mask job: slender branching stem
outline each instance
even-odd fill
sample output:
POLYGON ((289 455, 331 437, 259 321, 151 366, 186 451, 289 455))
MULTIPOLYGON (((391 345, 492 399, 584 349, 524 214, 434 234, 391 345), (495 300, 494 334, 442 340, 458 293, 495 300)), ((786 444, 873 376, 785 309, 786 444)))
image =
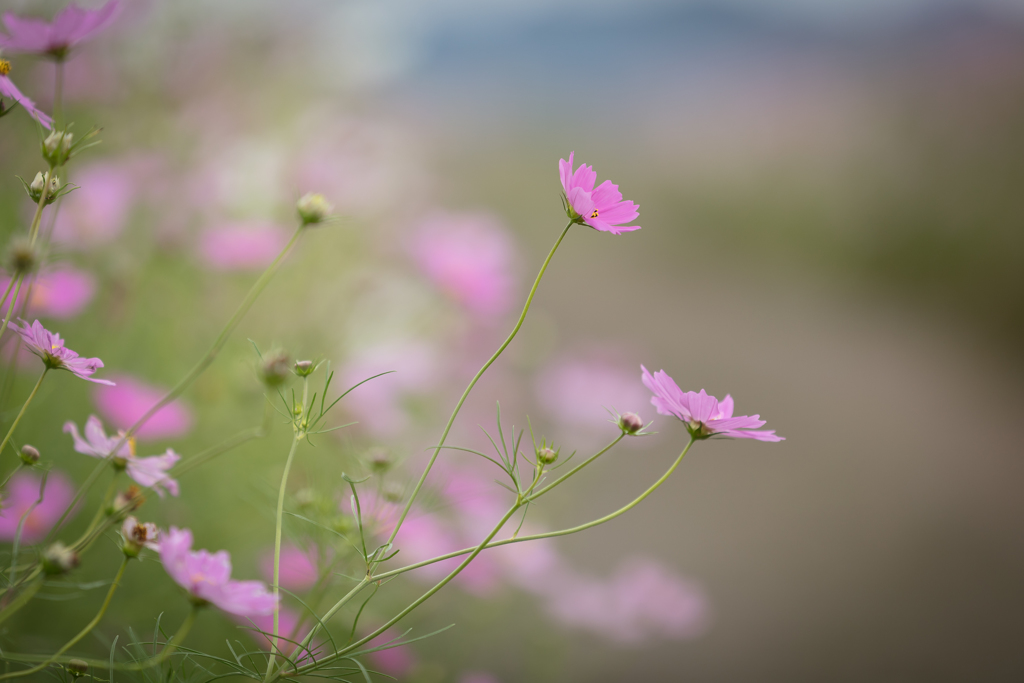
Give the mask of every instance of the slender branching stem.
POLYGON ((529 495, 529 500, 535 500, 577 473, 602 455, 610 450, 616 445, 625 437, 625 433, 621 433, 618 437, 602 449, 574 467, 554 481, 546 486, 529 495))
POLYGON ((49 369, 45 367, 32 390, 12 424, 3 440, 0 444, 0 453, 3 453, 4 449, 11 438, 15 430, 25 413, 28 407, 38 390, 49 369))
POLYGON ((387 545, 393 544, 402 525, 412 507, 432 468, 462 407, 475 385, 487 370, 500 356, 517 335, 525 320, 544 274, 556 251, 573 224, 571 220, 563 230, 545 259, 526 300, 523 310, 512 331, 491 357, 484 364, 474 376, 459 399, 423 472, 416 484, 388 540, 387 545))
POLYGON ((31 675, 44 669, 93 630, 99 623, 105 614, 118 587, 129 560, 126 555, 123 560, 117 573, 99 610, 92 620, 77 634, 47 659, 32 668, 0 675, 0 681, 31 675))

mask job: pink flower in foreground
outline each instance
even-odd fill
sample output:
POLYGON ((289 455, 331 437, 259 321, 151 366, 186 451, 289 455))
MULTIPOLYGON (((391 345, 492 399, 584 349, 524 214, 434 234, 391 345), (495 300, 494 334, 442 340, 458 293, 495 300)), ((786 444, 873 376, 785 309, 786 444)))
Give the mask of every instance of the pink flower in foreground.
POLYGON ((44 128, 49 129, 52 127, 53 119, 38 108, 32 100, 22 94, 15 84, 10 79, 7 74, 10 72, 10 63, 0 57, 0 97, 6 97, 11 99, 22 106, 29 115, 41 124, 44 128))
POLYGON ((512 271, 514 251, 510 238, 495 218, 487 215, 461 214, 439 214, 428 219, 419 226, 413 242, 413 256, 418 266, 436 286, 471 311, 485 315, 497 315, 505 312, 511 303, 515 280, 512 271))
POLYGON ((205 263, 213 268, 225 270, 262 269, 271 263, 288 241, 288 234, 278 225, 259 223, 229 223, 205 231, 200 238, 199 250, 205 263))
MULTIPOLYGON (((135 441, 131 438, 127 438, 118 450, 117 457, 122 458, 129 476, 141 486, 153 488, 162 498, 166 489, 173 496, 179 496, 179 486, 177 481, 166 474, 181 457, 169 448, 163 455, 138 458, 135 454, 135 441)), ((72 435, 75 451, 92 457, 103 458, 109 456, 122 439, 124 432, 108 437, 99 418, 90 415, 84 427, 85 439, 81 436, 76 425, 70 421, 65 423, 63 431, 72 435)))
MULTIPOLYGON (((32 285, 30 302, 27 310, 30 314, 62 319, 74 317, 83 310, 93 297, 96 287, 95 280, 91 274, 66 265, 60 265, 39 274, 32 285)), ((5 289, 10 281, 10 277, 0 275, 0 290, 5 289)), ((27 287, 23 287, 15 306, 20 307, 27 287)))
MULTIPOLYGON (((280 586, 292 591, 302 591, 312 587, 317 581, 319 574, 316 564, 315 557, 311 552, 306 552, 297 546, 282 546, 280 560, 280 573, 279 580, 280 586)), ((268 582, 272 582, 274 573, 274 553, 272 548, 262 556, 260 563, 261 573, 268 582)), ((282 629, 282 634, 287 632, 282 629)))
MULTIPOLYGON (((131 376, 121 374, 113 376, 117 385, 109 387, 98 387, 94 395, 94 400, 100 413, 117 427, 125 430, 136 422, 166 394, 166 390, 161 387, 150 385, 131 376)), ((135 434, 141 440, 151 440, 181 437, 189 432, 193 423, 192 413, 186 405, 179 400, 175 400, 155 413, 135 434)))
POLYGON ((625 232, 639 230, 641 226, 629 226, 623 225, 638 218, 638 206, 631 201, 624 201, 616 185, 607 180, 595 188, 596 174, 591 166, 583 164, 573 173, 574 151, 567 161, 560 159, 559 166, 561 181, 570 212, 570 217, 597 230, 618 234, 625 232))
POLYGON ((49 369, 64 369, 81 378, 95 383, 113 386, 113 381, 95 379, 90 376, 105 365, 99 358, 82 358, 75 352, 66 348, 59 334, 47 331, 37 319, 30 325, 22 319, 19 324, 12 322, 9 327, 20 335, 27 348, 40 358, 49 369))
POLYGON ((41 540, 52 528, 73 498, 74 488, 69 480, 56 471, 51 471, 48 476, 42 502, 32 507, 39 498, 41 477, 28 472, 19 472, 12 477, 3 493, 2 504, 0 511, 0 540, 13 541, 17 532, 17 528, 22 516, 31 508, 31 512, 26 516, 21 537, 21 543, 30 544, 41 540))
POLYGON ((70 48, 90 38, 108 26, 114 20, 119 8, 119 0, 109 0, 105 5, 95 10, 83 9, 73 2, 56 14, 51 23, 41 19, 20 17, 11 12, 6 12, 3 17, 7 35, 0 33, 0 46, 13 52, 25 52, 49 55, 58 58, 64 58, 70 48))
POLYGON ((190 530, 177 528, 172 526, 167 533, 161 535, 159 550, 163 565, 172 579, 188 591, 194 600, 210 603, 224 611, 239 616, 250 617, 272 614, 277 600, 262 581, 237 581, 230 578, 232 568, 229 554, 223 550, 211 554, 207 550, 192 551, 193 538, 190 530))
POLYGON ((732 397, 728 394, 720 403, 715 397, 707 395, 703 389, 699 392, 683 392, 668 374, 660 370, 653 375, 642 365, 643 384, 655 394, 650 400, 659 414, 677 417, 686 424, 688 430, 693 437, 701 439, 717 435, 732 438, 747 438, 764 441, 775 442, 785 440, 775 434, 774 430, 755 431, 766 423, 758 415, 733 417, 734 403, 732 397))

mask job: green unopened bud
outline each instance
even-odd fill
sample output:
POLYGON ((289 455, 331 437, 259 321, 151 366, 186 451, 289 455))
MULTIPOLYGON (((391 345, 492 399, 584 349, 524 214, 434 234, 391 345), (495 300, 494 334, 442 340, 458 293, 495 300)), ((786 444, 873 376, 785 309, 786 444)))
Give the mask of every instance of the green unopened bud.
POLYGON ((22 446, 19 454, 21 459, 25 464, 30 466, 38 463, 40 456, 39 451, 34 447, 28 444, 22 446))
POLYGON ((542 447, 536 451, 536 456, 539 462, 545 465, 549 465, 554 463, 558 458, 559 452, 548 447, 542 447))
POLYGON ((39 262, 39 254, 27 238, 20 238, 13 241, 7 255, 7 266, 10 272, 15 275, 28 273, 34 271, 39 262))
POLYGON ((369 466, 372 471, 377 474, 384 474, 393 467, 393 463, 387 452, 382 448, 374 448, 368 454, 369 466))
POLYGON ((106 511, 108 515, 119 517, 125 515, 138 509, 146 501, 138 486, 132 485, 125 490, 116 494, 111 504, 106 511))
POLYGON ((276 351, 264 356, 262 365, 260 367, 260 377, 262 382, 269 388, 275 388, 281 386, 288 378, 291 361, 289 355, 284 351, 276 351))
POLYGON ((315 193, 307 193, 298 200, 296 207, 299 215, 304 225, 318 224, 329 218, 334 207, 325 199, 323 195, 315 193))
POLYGON ((66 194, 66 192, 61 192, 60 178, 54 175, 45 175, 38 171, 32 182, 24 185, 29 198, 37 205, 42 198, 44 189, 47 195, 43 205, 51 205, 62 194, 66 194))
POLYGON ((63 574, 78 566, 79 562, 79 558, 76 552, 62 543, 58 541, 45 550, 42 555, 42 568, 45 574, 50 575, 58 575, 63 574))
POLYGON ((618 423, 618 425, 623 432, 630 435, 636 434, 638 432, 643 428, 644 424, 642 419, 637 414, 629 412, 620 416, 618 423))
POLYGON ((314 371, 315 367, 313 362, 309 360, 304 360, 302 361, 297 361, 294 365, 294 370, 295 374, 301 377, 307 377, 314 371))
POLYGON ((383 491, 383 496, 386 501, 392 503, 397 503, 403 500, 404 496, 404 492, 403 489, 395 485, 386 487, 383 491))
POLYGON ((51 167, 56 167, 63 166, 70 156, 71 149, 73 145, 73 134, 65 131, 53 130, 44 140, 42 144, 42 154, 51 167))
POLYGON ((76 679, 85 676, 88 672, 89 666, 86 661, 79 659, 72 659, 67 663, 66 668, 67 672, 71 674, 76 679))
POLYGON ((295 499, 296 504, 301 508, 311 508, 316 502, 316 492, 309 488, 303 488, 296 492, 295 499))

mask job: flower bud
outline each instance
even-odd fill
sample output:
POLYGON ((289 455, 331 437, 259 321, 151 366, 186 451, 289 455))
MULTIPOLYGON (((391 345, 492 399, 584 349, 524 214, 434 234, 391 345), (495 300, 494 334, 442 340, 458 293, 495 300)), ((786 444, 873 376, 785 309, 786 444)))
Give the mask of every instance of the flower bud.
POLYGON ((60 178, 54 175, 49 175, 49 182, 42 172, 38 172, 31 183, 25 184, 25 188, 30 199, 37 204, 42 198, 44 190, 46 191, 46 198, 44 204, 49 205, 53 203, 61 193, 60 178))
POLYGON ((42 568, 44 573, 48 575, 58 575, 63 574, 78 566, 79 562, 78 554, 73 550, 62 543, 58 541, 45 550, 42 555, 42 568))
POLYGON ((85 676, 88 672, 89 666, 86 661, 79 659, 72 659, 67 663, 66 668, 67 672, 71 674, 76 679, 85 676))
POLYGON ((19 455, 23 463, 30 466, 38 463, 40 456, 38 449, 28 444, 26 444, 21 447, 19 455))
POLYGON ((294 370, 295 374, 301 377, 307 377, 314 371, 315 367, 313 361, 307 360, 297 361, 294 365, 294 370))
POLYGON ((644 424, 642 418, 635 413, 627 412, 620 416, 618 423, 619 428, 626 434, 631 435, 635 434, 643 428, 644 424))
POLYGON ((264 356, 262 364, 259 371, 261 380, 267 387, 272 389, 281 386, 288 379, 289 371, 289 367, 291 363, 289 356, 286 351, 276 351, 264 356))
POLYGON ((548 465, 553 464, 558 459, 559 453, 551 448, 546 446, 536 450, 536 457, 541 464, 548 465))
POLYGON ((45 186, 45 180, 42 172, 37 172, 32 182, 29 186, 30 191, 36 194, 38 198, 45 186))
POLYGON ((136 485, 131 485, 124 491, 118 493, 114 498, 111 505, 107 510, 108 515, 117 516, 129 513, 138 509, 145 501, 145 497, 141 494, 141 490, 136 485))
POLYGON ((314 193, 308 193, 299 199, 296 206, 299 215, 304 225, 318 224, 329 218, 334 207, 325 199, 323 195, 314 193))
POLYGON ((47 160, 52 167, 56 167, 63 166, 69 158, 73 142, 73 134, 65 131, 53 130, 44 140, 42 146, 43 157, 47 160))
POLYGON ((308 508, 313 506, 316 502, 316 494, 311 488, 303 488, 296 492, 295 497, 295 503, 301 508, 308 508))
POLYGON ((395 485, 391 485, 386 487, 383 491, 383 498, 388 502, 393 503, 397 503, 402 501, 404 497, 404 492, 402 488, 395 485))
POLYGON ((371 470, 378 475, 386 473, 394 465, 386 450, 382 448, 374 448, 368 454, 369 466, 371 470))
POLYGON ((28 239, 20 238, 13 241, 7 255, 7 264, 9 271, 15 275, 28 273, 34 270, 37 266, 39 262, 39 255, 28 239))

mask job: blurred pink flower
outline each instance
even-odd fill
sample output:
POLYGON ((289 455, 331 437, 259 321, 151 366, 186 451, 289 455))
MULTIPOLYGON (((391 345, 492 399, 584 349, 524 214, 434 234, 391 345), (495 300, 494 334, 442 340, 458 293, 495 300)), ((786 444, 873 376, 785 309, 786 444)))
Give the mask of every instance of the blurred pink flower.
MULTIPOLYGON (((400 550, 406 564, 411 564, 466 547, 475 542, 462 537, 442 521, 438 516, 419 513, 407 518, 396 537, 395 544, 400 550)), ((490 594, 498 587, 499 578, 496 567, 493 562, 481 554, 455 578, 454 583, 469 592, 479 596, 490 594)), ((434 563, 410 572, 410 578, 428 583, 434 583, 453 571, 464 560, 465 556, 434 563)))
POLYGON ((656 637, 667 639, 685 639, 697 636, 706 628, 708 616, 707 601, 702 591, 690 582, 675 575, 653 560, 633 558, 624 562, 614 576, 607 581, 568 572, 554 578, 543 586, 549 612, 560 623, 590 631, 623 644, 644 642, 656 637))
POLYGON ((51 23, 41 19, 20 17, 11 12, 6 12, 3 16, 6 34, 0 32, 0 47, 15 52, 26 52, 50 55, 62 59, 69 49, 99 33, 113 21, 119 9, 119 0, 109 0, 105 5, 95 10, 83 9, 73 2, 56 14, 51 23))
POLYGON ((508 234, 494 217, 484 214, 438 214, 427 219, 418 227, 412 245, 412 254, 418 266, 436 286, 472 312, 483 315, 500 315, 508 310, 514 292, 515 278, 513 273, 514 247, 508 234))
POLYGON ((46 129, 50 129, 53 123, 53 119, 38 108, 33 101, 21 93, 15 84, 10 79, 7 75, 9 68, 9 64, 4 60, 0 59, 0 97, 6 97, 13 100, 25 109, 28 114, 46 129))
MULTIPOLYGON (((119 63, 115 60, 91 53, 82 53, 64 62, 62 66, 64 79, 62 95, 63 102, 108 102, 117 95, 129 88, 128 82, 121 80, 119 76, 119 63)), ((39 62, 33 70, 33 81, 43 103, 52 104, 52 94, 54 90, 58 64, 49 60, 39 62)))
MULTIPOLYGON (((118 384, 109 388, 98 388, 94 395, 94 400, 100 413, 119 429, 127 429, 139 419, 166 394, 166 389, 145 383, 129 375, 121 374, 114 376, 118 384)), ((151 440, 182 437, 190 431, 193 423, 192 413, 182 401, 175 400, 154 414, 134 435, 141 440, 151 440)))
POLYGON ((105 458, 121 443, 117 456, 124 459, 128 475, 141 486, 153 488, 163 498, 165 490, 173 496, 179 496, 179 487, 178 482, 166 474, 181 457, 169 448, 163 455, 138 458, 135 453, 135 438, 124 439, 124 432, 108 437, 99 418, 93 415, 88 418, 84 427, 85 439, 81 436, 74 422, 69 421, 64 424, 63 431, 72 435, 75 451, 92 457, 105 458))
POLYGON ((250 617, 272 614, 276 603, 275 597, 262 582, 230 580, 232 569, 229 553, 223 550, 211 554, 207 550, 192 551, 193 538, 190 530, 177 528, 172 526, 167 533, 162 533, 159 548, 162 563, 172 579, 184 588, 196 599, 211 603, 224 611, 234 615, 250 617))
MULTIPOLYGON (((403 677, 416 665, 416 658, 411 646, 400 646, 369 653, 368 657, 376 668, 389 676, 398 677, 403 677)), ((402 632, 395 629, 390 629, 368 643, 365 647, 381 647, 392 641, 401 640, 402 632)))
POLYGON ((636 382, 634 374, 607 361, 594 359, 570 359, 553 362, 541 372, 535 385, 535 392, 542 407, 558 422, 592 429, 611 428, 607 423, 611 417, 606 409, 616 409, 622 411, 635 411, 648 400, 648 396, 636 382))
POLYGON ((261 269, 270 264, 288 241, 288 234, 280 226, 257 222, 236 222, 224 224, 205 230, 200 238, 199 250, 205 263, 212 268, 223 270, 261 269))
MULTIPOLYGON (((280 586, 292 591, 303 591, 313 586, 318 578, 317 563, 313 554, 293 545, 282 546, 280 562, 280 586)), ((260 565, 261 572, 268 583, 273 583, 274 567, 274 552, 271 548, 261 556, 260 565)))
POLYGON ((98 162, 83 168, 75 174, 75 181, 82 189, 72 192, 62 199, 63 205, 55 220, 53 240, 69 247, 85 248, 103 244, 113 239, 124 229, 137 189, 135 170, 132 163, 120 162, 98 162))
POLYGON ((13 322, 9 324, 10 329, 18 333, 29 350, 40 358, 48 368, 67 370, 78 377, 94 383, 114 386, 113 381, 97 379, 90 377, 105 364, 98 358, 82 358, 76 352, 65 347, 60 335, 49 331, 37 320, 30 325, 22 319, 20 324, 13 322))
POLYGON ((699 392, 683 392, 668 374, 660 370, 653 375, 642 365, 642 383, 655 394, 650 400, 660 414, 676 417, 685 423, 689 432, 696 438, 707 438, 716 434, 731 438, 747 438, 771 442, 783 441, 783 437, 776 436, 774 430, 754 431, 764 425, 765 421, 759 419, 759 415, 733 417, 734 405, 732 397, 728 394, 720 403, 715 397, 707 395, 703 389, 699 392))
POLYGON ((582 164, 574 173, 572 168, 574 153, 571 153, 568 162, 563 159, 559 160, 559 171, 566 198, 573 212, 577 215, 589 226, 596 230, 610 232, 617 235, 623 232, 639 230, 641 226, 628 226, 622 225, 638 218, 638 206, 630 201, 624 201, 618 187, 609 180, 605 181, 595 189, 596 175, 592 167, 582 164))
MULTIPOLYGON (((295 611, 283 606, 279 611, 278 632, 280 636, 278 647, 287 656, 297 645, 289 640, 301 640, 302 633, 293 639, 292 635, 299 620, 299 616, 295 611)), ((254 627, 267 634, 273 634, 273 612, 262 615, 253 615, 242 618, 236 615, 236 621, 250 628, 254 627)), ((272 639, 255 631, 249 631, 261 648, 269 651, 272 646, 272 639)))
MULTIPOLYGON (((93 297, 96 287, 95 278, 89 273, 65 264, 60 264, 39 273, 32 285, 30 305, 27 310, 28 314, 61 319, 74 317, 83 310, 93 297)), ((0 275, 0 290, 6 289, 10 281, 9 277, 0 275)), ((23 286, 15 307, 20 307, 27 287, 23 286)))
POLYGON ((424 393, 438 380, 437 356, 433 349, 422 343, 402 343, 380 344, 356 354, 348 361, 340 375, 346 388, 381 372, 394 371, 359 386, 343 403, 345 409, 359 420, 360 426, 376 437, 392 436, 409 425, 409 417, 402 403, 409 396, 424 393))
MULTIPOLYGON (((22 544, 30 544, 39 541, 50 531, 74 496, 74 487, 66 477, 57 471, 51 471, 48 476, 42 502, 34 507, 25 519, 21 539, 22 544)), ((0 509, 0 539, 13 542, 21 518, 35 503, 39 498, 41 478, 34 473, 26 472, 19 472, 12 477, 3 493, 2 503, 0 509)))

